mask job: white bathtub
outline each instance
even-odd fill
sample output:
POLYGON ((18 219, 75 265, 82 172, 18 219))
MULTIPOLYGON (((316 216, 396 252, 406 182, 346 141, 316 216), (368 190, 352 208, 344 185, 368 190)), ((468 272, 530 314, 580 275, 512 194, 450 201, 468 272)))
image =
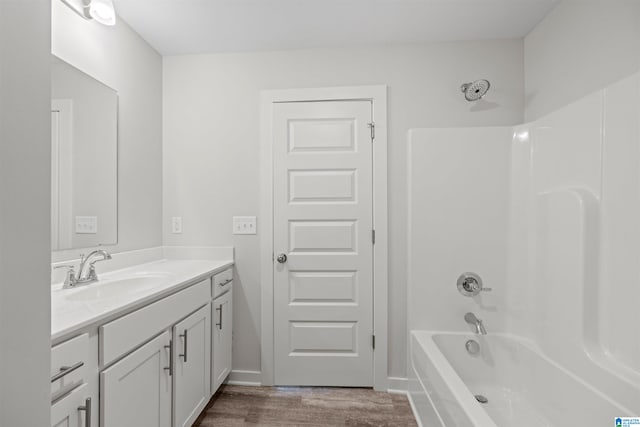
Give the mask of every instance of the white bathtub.
POLYGON ((511 335, 493 334, 481 337, 466 333, 437 333, 425 331, 412 331, 411 336, 411 363, 413 372, 410 376, 409 397, 419 422, 424 427, 438 426, 453 427, 529 427, 566 426, 601 427, 614 425, 614 417, 639 415, 629 413, 621 406, 550 360, 527 341, 511 335), (475 339, 480 345, 480 352, 476 355, 469 354, 465 347, 466 340, 475 339), (488 398, 488 403, 480 404, 474 396, 479 394, 488 398))

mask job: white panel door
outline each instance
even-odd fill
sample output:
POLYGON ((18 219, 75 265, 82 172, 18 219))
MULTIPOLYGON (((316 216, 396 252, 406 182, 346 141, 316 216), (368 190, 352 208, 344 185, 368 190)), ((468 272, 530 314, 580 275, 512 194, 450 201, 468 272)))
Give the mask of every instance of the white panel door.
POLYGON ((101 427, 139 427, 143 426, 158 427, 171 427, 171 400, 172 386, 170 366, 170 356, 171 336, 169 332, 165 332, 159 336, 105 370, 100 375, 101 392, 100 397, 101 427))
POLYGON ((274 327, 275 384, 287 385, 371 386, 373 381, 372 319, 373 271, 372 212, 372 142, 369 124, 372 120, 372 105, 369 101, 275 103, 273 120, 274 220, 274 327), (286 261, 277 257, 282 254, 286 256, 286 261))
POLYGON ((209 303, 173 327, 174 359, 174 427, 183 427, 192 425, 208 402, 210 397, 211 339, 210 324, 211 320, 210 315, 211 306, 209 303))

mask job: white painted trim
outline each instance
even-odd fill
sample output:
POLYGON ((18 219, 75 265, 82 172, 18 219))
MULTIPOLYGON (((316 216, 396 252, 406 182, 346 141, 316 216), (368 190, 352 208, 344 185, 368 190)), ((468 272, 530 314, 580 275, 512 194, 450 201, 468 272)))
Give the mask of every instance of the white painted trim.
POLYGON ((408 382, 407 378, 397 377, 388 377, 387 381, 388 385, 387 393, 396 394, 407 394, 408 386, 408 382))
POLYGON ((373 305, 376 346, 374 353, 374 368, 373 379, 374 389, 385 392, 388 388, 387 368, 388 360, 388 220, 387 197, 387 86, 374 86, 340 87, 262 91, 261 97, 260 177, 261 181, 259 228, 262 232, 260 249, 261 307, 261 353, 262 385, 274 385, 273 275, 272 249, 273 245, 272 136, 272 104, 280 102, 350 100, 373 100, 373 119, 376 125, 376 137, 373 146, 374 193, 373 202, 373 225, 376 232, 376 242, 373 253, 374 259, 374 301, 373 305))
POLYGON ((232 385, 255 386, 261 386, 262 373, 259 371, 232 370, 227 379, 226 383, 232 385))

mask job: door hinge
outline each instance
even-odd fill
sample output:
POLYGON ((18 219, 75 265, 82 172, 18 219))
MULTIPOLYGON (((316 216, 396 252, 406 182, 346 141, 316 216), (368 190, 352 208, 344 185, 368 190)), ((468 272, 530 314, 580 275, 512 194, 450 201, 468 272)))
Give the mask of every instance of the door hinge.
POLYGON ((371 131, 371 140, 373 141, 375 138, 375 122, 369 122, 368 125, 371 131))
POLYGON ((375 335, 372 335, 372 348, 375 349, 375 335))
POLYGON ((374 228, 372 231, 372 243, 375 244, 376 238, 376 234, 374 228))

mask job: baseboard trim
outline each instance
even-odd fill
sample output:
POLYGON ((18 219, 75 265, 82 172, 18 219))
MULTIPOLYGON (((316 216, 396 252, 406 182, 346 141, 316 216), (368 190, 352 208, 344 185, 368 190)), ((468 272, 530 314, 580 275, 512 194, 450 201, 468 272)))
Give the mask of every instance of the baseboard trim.
POLYGON ((228 378, 227 383, 233 385, 256 386, 261 386, 262 375, 261 371, 234 370, 232 370, 228 378))
MULTIPOLYGON (((227 384, 235 385, 256 386, 261 386, 262 375, 262 371, 236 370, 232 370, 227 380, 227 384)), ((407 389, 408 385, 407 378, 397 377, 388 377, 388 387, 387 392, 397 394, 407 394, 407 389)))
POLYGON ((387 383, 388 387, 387 392, 397 394, 407 394, 408 387, 408 383, 407 378, 397 377, 388 377, 387 383))

